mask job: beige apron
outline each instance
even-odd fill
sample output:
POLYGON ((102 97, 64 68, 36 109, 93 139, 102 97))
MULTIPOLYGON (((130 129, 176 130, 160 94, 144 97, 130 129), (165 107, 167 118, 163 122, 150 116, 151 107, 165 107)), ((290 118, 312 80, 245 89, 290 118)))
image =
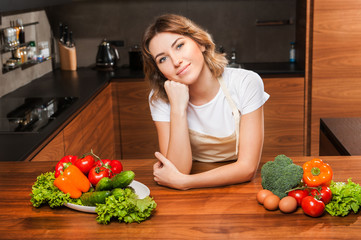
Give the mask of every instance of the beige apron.
POLYGON ((219 78, 218 80, 229 105, 231 106, 233 116, 235 120, 235 131, 230 135, 226 137, 216 137, 200 133, 193 130, 189 129, 190 142, 192 150, 192 154, 193 160, 204 162, 215 162, 222 161, 233 160, 237 159, 238 151, 239 134, 240 118, 240 112, 231 98, 230 94, 222 78, 219 78))

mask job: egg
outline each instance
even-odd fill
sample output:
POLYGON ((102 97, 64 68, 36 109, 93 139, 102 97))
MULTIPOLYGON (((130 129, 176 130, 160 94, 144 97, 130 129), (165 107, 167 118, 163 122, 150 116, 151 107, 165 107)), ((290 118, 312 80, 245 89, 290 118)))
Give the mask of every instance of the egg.
POLYGON ((257 195, 257 201, 261 204, 265 203, 264 202, 264 199, 271 194, 274 194, 269 190, 263 189, 259 191, 257 195))
POLYGON ((287 197, 282 198, 279 203, 279 207, 282 212, 286 213, 290 213, 294 212, 297 208, 297 201, 294 197, 290 196, 285 196, 287 197))
POLYGON ((280 199, 277 195, 271 194, 273 195, 268 195, 264 200, 264 207, 268 210, 272 210, 270 211, 277 210, 279 206, 280 199))

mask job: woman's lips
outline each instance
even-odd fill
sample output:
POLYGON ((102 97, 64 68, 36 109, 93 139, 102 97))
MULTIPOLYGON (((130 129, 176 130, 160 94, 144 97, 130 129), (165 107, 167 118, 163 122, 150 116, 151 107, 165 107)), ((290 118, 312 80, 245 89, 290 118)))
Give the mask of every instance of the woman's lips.
POLYGON ((187 70, 190 65, 190 63, 188 64, 183 67, 178 71, 177 71, 176 75, 180 75, 181 74, 186 70, 187 70))

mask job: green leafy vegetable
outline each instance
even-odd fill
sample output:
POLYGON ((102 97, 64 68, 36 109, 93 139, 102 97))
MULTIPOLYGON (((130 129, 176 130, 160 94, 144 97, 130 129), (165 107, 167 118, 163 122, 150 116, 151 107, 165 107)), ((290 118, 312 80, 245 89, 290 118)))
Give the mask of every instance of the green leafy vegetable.
POLYGON ((54 172, 47 172, 38 176, 36 181, 32 187, 31 200, 30 200, 34 207, 39 207, 43 204, 44 204, 48 203, 51 208, 62 206, 65 203, 71 201, 70 195, 69 194, 65 194, 56 187, 53 183, 55 179, 54 172))
POLYGON ((303 168, 293 163, 292 159, 283 154, 275 157, 274 161, 269 161, 264 164, 261 169, 261 173, 262 181, 261 183, 263 188, 272 191, 276 195, 282 199, 283 197, 287 196, 286 190, 287 191, 297 186, 301 182, 303 175, 303 168))
POLYGON ((326 205, 325 209, 330 215, 335 216, 347 216, 352 210, 355 214, 359 211, 361 204, 361 186, 353 182, 350 177, 347 183, 343 182, 331 182, 330 188, 332 193, 332 199, 330 203, 326 205))
POLYGON ((138 199, 138 197, 130 188, 116 190, 118 194, 109 196, 106 200, 106 204, 97 204, 96 211, 98 215, 96 219, 99 223, 108 224, 113 218, 118 220, 120 222, 130 223, 135 222, 140 222, 146 220, 150 216, 152 212, 157 206, 155 202, 152 198, 148 196, 143 199, 138 199))

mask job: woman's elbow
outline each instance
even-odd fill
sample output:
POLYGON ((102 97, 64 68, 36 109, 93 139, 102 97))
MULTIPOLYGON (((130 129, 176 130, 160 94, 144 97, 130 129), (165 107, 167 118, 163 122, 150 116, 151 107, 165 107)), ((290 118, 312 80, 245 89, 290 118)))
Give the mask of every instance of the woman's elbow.
POLYGON ((257 172, 258 166, 259 165, 254 166, 252 165, 249 165, 241 167, 244 169, 244 173, 242 177, 244 182, 248 182, 253 180, 254 179, 257 172))

